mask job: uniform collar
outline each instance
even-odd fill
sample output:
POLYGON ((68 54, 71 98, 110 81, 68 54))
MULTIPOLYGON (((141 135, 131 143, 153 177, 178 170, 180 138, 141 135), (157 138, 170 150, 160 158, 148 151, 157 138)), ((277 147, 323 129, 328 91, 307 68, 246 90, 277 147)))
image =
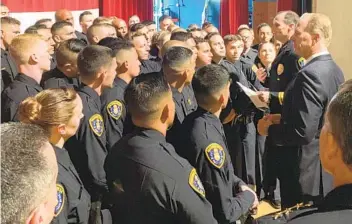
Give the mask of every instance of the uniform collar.
POLYGON ((92 88, 88 86, 83 83, 80 86, 79 91, 84 93, 90 97, 94 100, 96 99, 99 100, 99 105, 100 103, 100 97, 97 92, 92 89, 92 88))
POLYGON ((181 94, 178 90, 179 89, 177 89, 173 87, 171 87, 173 98, 176 100, 174 101, 181 102, 183 98, 182 92, 181 94))
POLYGON ((137 127, 136 130, 139 134, 139 135, 144 136, 150 139, 153 139, 153 141, 162 143, 166 143, 166 138, 163 134, 156 130, 150 129, 139 127, 137 127))
POLYGON ((118 77, 117 76, 114 80, 114 84, 117 86, 122 87, 120 88, 126 89, 126 88, 128 84, 122 79, 118 77))
POLYGON ((22 82, 34 87, 39 87, 41 88, 39 84, 38 84, 36 80, 22 73, 19 73, 16 77, 15 79, 18 81, 22 82))
POLYGON ((215 115, 212 113, 204 109, 200 106, 198 104, 197 112, 195 112, 206 118, 214 122, 214 123, 211 124, 216 124, 217 128, 218 126, 221 127, 222 125, 220 119, 215 115))
POLYGON ((352 208, 352 193, 351 195, 352 189, 352 184, 348 184, 336 188, 331 191, 327 195, 323 200, 323 201, 319 207, 319 209, 324 210, 340 209, 347 208, 352 208))
POLYGON ((57 162, 66 168, 69 168, 70 166, 70 162, 68 153, 65 148, 60 148, 54 145, 52 145, 54 149, 57 159, 57 162))
POLYGON ((294 44, 292 40, 288 40, 281 48, 279 52, 280 53, 285 51, 289 51, 294 50, 294 44))

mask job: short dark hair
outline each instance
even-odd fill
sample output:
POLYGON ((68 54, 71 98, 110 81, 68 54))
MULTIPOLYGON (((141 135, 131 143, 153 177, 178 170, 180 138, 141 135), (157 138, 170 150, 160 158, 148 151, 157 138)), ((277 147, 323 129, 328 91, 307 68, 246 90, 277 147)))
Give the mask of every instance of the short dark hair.
POLYGON ((281 11, 277 13, 277 15, 284 14, 285 14, 284 17, 284 23, 287 25, 293 24, 296 25, 298 24, 300 18, 299 17, 294 11, 281 11))
POLYGON ((171 34, 170 40, 176 40, 180 41, 185 42, 189 39, 192 39, 193 37, 191 33, 185 32, 175 32, 171 34))
POLYGON ((209 27, 214 25, 212 23, 207 21, 208 22, 204 22, 202 25, 202 29, 207 29, 205 28, 209 27))
POLYGON ((37 25, 35 26, 40 25, 41 25, 47 22, 52 22, 52 19, 48 18, 44 18, 44 19, 37 20, 35 24, 33 25, 37 25))
POLYGON ((342 151, 342 158, 345 164, 351 167, 352 165, 352 138, 351 140, 352 132, 352 122, 351 118, 352 110, 352 87, 351 83, 345 84, 335 96, 330 103, 327 110, 327 117, 330 125, 331 133, 342 151))
POLYGON ((79 39, 75 38, 67 40, 66 40, 61 43, 56 51, 56 57, 57 63, 59 66, 63 66, 66 63, 72 59, 71 55, 75 55, 80 53, 87 45, 85 42, 79 39))
POLYGON ((79 22, 81 22, 82 21, 84 16, 89 15, 94 15, 89 11, 86 11, 82 12, 79 16, 79 22))
POLYGON ((137 118, 150 119, 160 108, 157 107, 158 103, 156 103, 166 95, 164 94, 171 94, 169 86, 165 78, 162 74, 158 73, 149 73, 149 74, 138 76, 132 80, 126 89, 124 97, 126 103, 132 116, 132 118, 136 117, 137 118))
POLYGON ((21 22, 18 20, 12 17, 7 16, 5 17, 0 18, 0 21, 1 25, 7 24, 16 25, 21 25, 21 22))
POLYGON ((205 39, 209 41, 212 37, 217 35, 221 36, 221 34, 217 32, 210 32, 212 33, 208 33, 205 37, 205 39))
POLYGON ((156 24, 153 20, 146 20, 141 23, 144 24, 146 26, 147 26, 151 25, 156 24))
POLYGON ((230 78, 229 74, 225 68, 219 65, 210 64, 200 68, 195 74, 192 81, 192 86, 194 90, 197 101, 203 104, 207 104, 208 100, 210 103, 209 97, 223 89, 229 82, 230 78))
POLYGON ((168 15, 161 15, 163 16, 159 17, 159 23, 167 19, 172 19, 172 17, 168 15))
POLYGON ((184 64, 190 62, 190 61, 193 56, 193 51, 188 48, 178 46, 174 46, 167 50, 163 58, 163 62, 162 62, 164 70, 165 68, 169 68, 173 70, 176 70, 183 67, 184 64))
POLYGON ((203 43, 207 42, 205 43, 207 43, 209 42, 205 39, 200 37, 196 37, 194 38, 196 45, 203 43))
POLYGON ((102 67, 106 67, 110 66, 114 57, 113 51, 109 48, 97 45, 91 45, 86 47, 80 52, 78 56, 77 63, 78 69, 80 73, 80 77, 83 79, 88 78, 86 79, 90 80, 94 79, 96 75, 102 67))
POLYGON ((64 27, 69 26, 73 26, 70 22, 64 21, 58 21, 60 22, 55 22, 51 28, 51 30, 52 34, 56 33, 56 32, 64 27))
POLYGON ((48 29, 45 25, 41 24, 37 25, 33 25, 27 28, 24 33, 33 34, 38 34, 38 30, 47 29, 48 29))
POLYGON ((128 40, 124 40, 117 38, 109 37, 107 37, 103 39, 98 43, 98 45, 107 47, 114 51, 114 55, 115 55, 119 53, 119 51, 124 50, 130 50, 134 48, 133 44, 129 41, 128 40))
POLYGON ((25 223, 28 216, 38 205, 38 200, 42 200, 48 192, 50 184, 54 181, 55 175, 53 168, 54 164, 49 163, 43 151, 47 149, 44 145, 49 144, 49 134, 37 125, 15 122, 1 124, 1 176, 2 180, 1 191, 1 205, 3 212, 1 212, 1 222, 6 224, 15 223, 25 223))
POLYGON ((130 28, 130 32, 136 32, 141 29, 147 26, 141 23, 135 23, 137 24, 133 24, 130 28))
POLYGON ((264 27, 270 27, 270 25, 266 23, 262 23, 258 25, 257 29, 257 33, 259 33, 260 29, 264 27))
POLYGON ((240 35, 236 35, 231 34, 227 35, 223 38, 225 46, 231 42, 234 41, 240 41, 242 42, 243 40, 241 36, 240 35))

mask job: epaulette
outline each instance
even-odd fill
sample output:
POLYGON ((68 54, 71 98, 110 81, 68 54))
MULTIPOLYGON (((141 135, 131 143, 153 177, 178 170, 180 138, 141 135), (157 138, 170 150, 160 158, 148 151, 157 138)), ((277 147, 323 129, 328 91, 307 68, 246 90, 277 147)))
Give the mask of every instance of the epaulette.
POLYGON ((312 204, 308 203, 309 204, 299 203, 292 207, 286 209, 282 211, 276 213, 272 215, 273 219, 275 220, 280 218, 284 216, 284 215, 287 216, 291 213, 295 211, 297 211, 303 209, 308 208, 312 206, 312 204))

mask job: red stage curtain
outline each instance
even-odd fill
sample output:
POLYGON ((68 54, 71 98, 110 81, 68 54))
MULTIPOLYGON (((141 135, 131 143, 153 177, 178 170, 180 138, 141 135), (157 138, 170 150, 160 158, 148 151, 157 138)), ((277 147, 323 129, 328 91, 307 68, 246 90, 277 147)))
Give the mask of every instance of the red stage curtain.
POLYGON ((249 15, 248 10, 248 0, 222 0, 221 2, 220 19, 220 26, 221 34, 224 35, 231 34, 235 34, 237 31, 238 26, 242 24, 248 24, 248 19, 249 15))
POLYGON ((297 11, 297 5, 298 1, 294 0, 278 0, 278 11, 284 11, 288 10, 297 11))
POLYGON ((100 0, 100 14, 104 16, 115 16, 124 19, 127 23, 129 17, 135 14, 139 16, 141 20, 141 21, 146 20, 152 20, 153 18, 153 0, 100 0))
POLYGON ((99 7, 99 0, 55 0, 57 1, 51 0, 2 0, 3 4, 7 5, 10 10, 10 12, 46 12, 55 11, 59 9, 66 9, 74 11, 74 10, 95 9, 99 7))

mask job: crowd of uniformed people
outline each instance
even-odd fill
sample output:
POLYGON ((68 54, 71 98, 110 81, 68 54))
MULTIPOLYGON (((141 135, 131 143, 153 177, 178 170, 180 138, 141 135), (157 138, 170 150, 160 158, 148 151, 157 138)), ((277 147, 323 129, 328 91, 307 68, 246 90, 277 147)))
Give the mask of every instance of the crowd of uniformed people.
POLYGON ((1 213, 2 223, 144 223, 148 224, 167 223, 350 223, 352 218, 352 147, 351 139, 352 85, 348 82, 344 83, 344 75, 327 50, 332 38, 331 20, 323 14, 307 13, 300 17, 292 11, 279 12, 271 22, 260 24, 255 31, 242 24, 236 34, 221 35, 213 24, 206 22, 200 27, 192 23, 186 30, 176 26, 168 15, 160 17, 160 32, 153 21, 141 21, 137 15, 131 16, 128 22, 116 17, 94 17, 90 11, 84 11, 79 18, 82 32, 75 31, 72 13, 64 9, 56 11, 55 20, 41 19, 20 34, 20 21, 9 16, 7 6, 1 5, 1 213), (257 214, 261 199, 282 211, 253 220, 253 215, 257 214), (253 102, 254 98, 267 106, 258 108, 253 102), (254 31, 258 33, 259 43, 254 45, 254 31), (256 95, 250 97, 246 88, 253 90, 256 95))

